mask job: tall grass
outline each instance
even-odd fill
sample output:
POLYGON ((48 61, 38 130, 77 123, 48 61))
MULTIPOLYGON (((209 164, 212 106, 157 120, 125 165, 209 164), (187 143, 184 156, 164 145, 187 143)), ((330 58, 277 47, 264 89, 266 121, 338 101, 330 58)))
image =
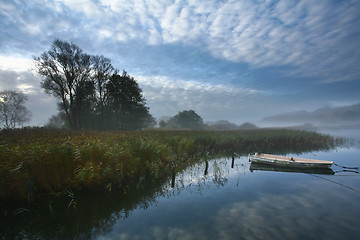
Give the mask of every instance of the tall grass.
POLYGON ((44 130, 24 130, 0 131, 0 184, 0 201, 27 201, 31 197, 38 199, 49 197, 66 195, 69 190, 78 191, 98 188, 110 191, 116 188, 126 192, 131 186, 144 180, 148 181, 170 176, 173 171, 178 171, 185 167, 193 161, 198 160, 204 155, 211 156, 228 155, 234 152, 242 153, 257 152, 298 152, 332 148, 337 144, 336 139, 330 136, 309 132, 289 130, 273 130, 269 129, 261 130, 231 131, 149 131, 127 132, 72 132, 44 130))

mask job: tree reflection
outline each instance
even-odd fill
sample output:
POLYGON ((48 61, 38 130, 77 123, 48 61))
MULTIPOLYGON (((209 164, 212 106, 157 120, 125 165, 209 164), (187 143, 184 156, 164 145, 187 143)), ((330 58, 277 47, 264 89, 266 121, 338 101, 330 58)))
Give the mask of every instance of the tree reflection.
POLYGON ((172 180, 171 187, 172 189, 169 188, 169 195, 178 195, 184 190, 191 192, 196 192, 200 194, 204 191, 212 187, 220 188, 224 186, 228 183, 228 179, 231 173, 237 172, 235 173, 240 176, 242 172, 243 174, 249 172, 249 165, 248 159, 246 156, 237 159, 238 163, 233 164, 232 159, 226 158, 220 158, 211 160, 207 160, 193 165, 182 172, 178 173, 176 176, 175 184, 172 180))
POLYGON ((139 208, 145 209, 152 205, 156 205, 156 200, 158 196, 164 195, 164 185, 168 179, 164 179, 161 181, 154 182, 150 180, 143 180, 141 186, 131 188, 126 191, 114 190, 111 192, 105 192, 101 190, 90 192, 86 192, 73 196, 76 202, 76 207, 69 204, 73 199, 67 198, 54 201, 45 201, 33 206, 22 214, 13 215, 14 212, 8 211, 5 216, 1 216, 0 221, 0 239, 53 239, 56 235, 55 239, 88 239, 105 233, 111 231, 113 224, 120 219, 125 219, 129 217, 134 209, 139 208))

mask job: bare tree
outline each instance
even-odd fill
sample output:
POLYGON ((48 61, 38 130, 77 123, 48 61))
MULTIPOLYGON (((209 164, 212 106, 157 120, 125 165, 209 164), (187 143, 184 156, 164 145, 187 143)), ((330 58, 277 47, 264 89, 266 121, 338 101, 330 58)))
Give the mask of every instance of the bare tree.
POLYGON ((18 125, 21 125, 26 122, 30 121, 31 116, 31 112, 28 111, 24 105, 27 100, 27 96, 23 93, 10 90, 0 92, 0 120, 5 128, 14 128, 18 125))
POLYGON ((82 110, 83 103, 89 95, 93 94, 94 91, 91 79, 91 62, 90 55, 86 54, 75 44, 59 40, 55 40, 52 45, 51 50, 45 52, 39 57, 34 58, 39 75, 43 77, 41 84, 47 94, 52 94, 60 100, 61 108, 65 112, 71 127, 71 129, 80 129, 80 114, 82 110))

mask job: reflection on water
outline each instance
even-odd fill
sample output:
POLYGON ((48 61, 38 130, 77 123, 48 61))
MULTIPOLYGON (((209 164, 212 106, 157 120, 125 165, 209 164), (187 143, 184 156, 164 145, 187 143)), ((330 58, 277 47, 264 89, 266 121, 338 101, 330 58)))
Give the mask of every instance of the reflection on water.
MULTIPOLYGON (((235 239, 356 239, 360 233, 358 225, 360 210, 360 176, 355 172, 348 172, 339 166, 333 166, 330 175, 324 175, 314 172, 305 173, 301 172, 275 171, 268 169, 253 169, 245 156, 236 159, 232 165, 232 159, 217 159, 197 164, 169 178, 159 182, 145 181, 134 190, 126 193, 126 195, 114 192, 107 194, 96 193, 85 196, 74 196, 75 204, 69 205, 70 199, 66 199, 67 202, 47 202, 40 207, 23 214, 1 219, 1 239, 23 238, 34 239, 235 239)), ((302 157, 329 160, 344 166, 360 166, 360 149, 351 148, 322 152, 314 152, 300 155, 302 157)))

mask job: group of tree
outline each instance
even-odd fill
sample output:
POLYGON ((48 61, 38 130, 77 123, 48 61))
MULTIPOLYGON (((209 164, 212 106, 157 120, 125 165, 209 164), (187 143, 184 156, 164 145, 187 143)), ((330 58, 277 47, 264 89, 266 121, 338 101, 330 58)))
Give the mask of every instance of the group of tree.
MULTIPOLYGON (((73 43, 56 39, 53 43, 49 51, 43 53, 34 59, 38 74, 42 77, 41 86, 47 94, 53 94, 58 100, 58 114, 50 118, 48 126, 67 128, 74 130, 134 130, 149 127, 154 127, 156 123, 155 119, 151 116, 141 89, 135 79, 124 71, 120 75, 118 70, 112 66, 111 60, 103 56, 95 56, 84 53, 81 48, 73 43)), ((4 123, 4 128, 14 128, 30 119, 31 113, 25 108, 24 103, 27 99, 25 94, 13 91, 2 91, 0 95, 0 122, 4 123)), ((234 124, 222 123, 211 126, 204 124, 203 119, 193 110, 184 110, 166 121, 160 121, 159 128, 186 129, 202 129, 219 130, 225 128, 234 129, 234 124)), ((238 128, 255 128, 255 125, 246 123, 238 128)))
POLYGON ((41 54, 41 56, 34 58, 38 74, 42 77, 41 86, 46 93, 54 95, 58 100, 59 114, 50 119, 50 123, 57 124, 63 124, 74 130, 86 129, 95 130, 133 130, 155 125, 155 121, 149 112, 149 108, 146 105, 146 101, 142 94, 142 91, 135 79, 129 75, 124 71, 120 75, 118 70, 112 66, 111 60, 103 56, 94 56, 84 53, 80 47, 72 43, 55 39, 50 50, 41 54))
POLYGON ((191 130, 199 129, 203 129, 204 125, 202 117, 197 114, 194 110, 183 110, 185 111, 181 111, 176 115, 171 118, 167 121, 161 120, 159 123, 159 127, 162 128, 183 129, 193 129, 191 130))

